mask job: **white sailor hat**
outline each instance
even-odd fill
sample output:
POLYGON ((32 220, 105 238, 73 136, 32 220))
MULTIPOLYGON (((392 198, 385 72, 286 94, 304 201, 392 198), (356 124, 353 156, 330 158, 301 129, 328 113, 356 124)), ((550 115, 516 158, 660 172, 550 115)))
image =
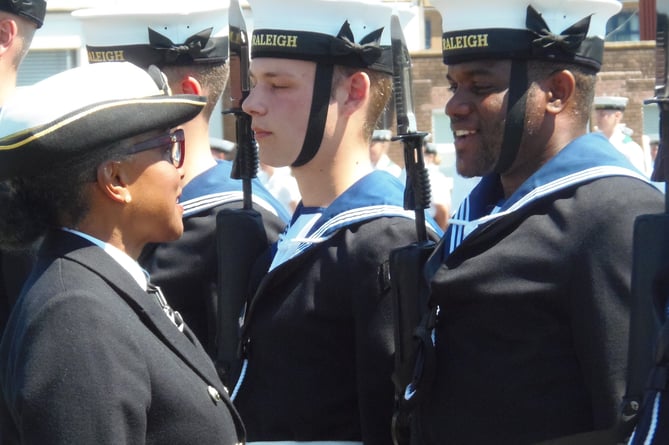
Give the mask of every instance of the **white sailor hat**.
POLYGON ((596 96, 594 99, 594 109, 613 110, 625 110, 628 102, 628 98, 624 97, 616 96, 596 96))
POLYGON ((372 141, 390 141, 392 138, 392 133, 390 130, 386 129, 377 129, 373 131, 372 137, 372 141))
POLYGON ((224 63, 228 56, 228 14, 229 0, 179 2, 172 0, 158 2, 154 0, 144 0, 132 2, 118 3, 114 6, 76 10, 71 14, 81 21, 89 62, 128 61, 145 68, 152 64, 161 67, 169 65, 212 64, 224 63))
POLYGON ((450 64, 479 59, 539 59, 572 62, 599 70, 602 61, 606 24, 609 18, 621 9, 621 3, 617 0, 504 0, 478 0, 472 3, 459 0, 431 0, 432 5, 442 14, 442 51, 445 64, 450 64))
POLYGON ((383 30, 389 26, 393 10, 390 4, 374 0, 248 0, 253 12, 254 26, 252 41, 252 57, 272 57, 304 60, 362 68, 369 68, 392 74, 391 58, 384 55, 380 47, 383 30))
POLYGON ((25 18, 31 21, 39 28, 43 25, 44 19, 46 12, 46 0, 0 0, 0 10, 8 12, 25 18))
POLYGON ((204 97, 193 95, 170 95, 163 74, 154 66, 148 72, 131 63, 100 63, 86 65, 61 72, 33 85, 19 88, 4 104, 0 113, 0 180, 32 174, 57 163, 71 160, 93 150, 102 149, 115 142, 151 131, 171 128, 191 119, 201 111, 206 102, 204 97))

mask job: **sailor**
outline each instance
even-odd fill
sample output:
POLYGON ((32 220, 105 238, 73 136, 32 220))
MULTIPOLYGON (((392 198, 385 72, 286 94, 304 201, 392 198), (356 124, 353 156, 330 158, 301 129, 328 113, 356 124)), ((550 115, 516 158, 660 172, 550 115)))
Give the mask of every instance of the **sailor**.
POLYGON ((387 171, 397 178, 402 177, 402 168, 393 161, 388 155, 390 148, 392 137, 392 132, 388 129, 376 129, 373 133, 369 149, 370 161, 374 169, 378 169, 387 171))
MULTIPOLYGON (((414 213, 403 209, 403 184, 389 172, 371 169, 368 150, 374 127, 392 93, 392 60, 380 47, 391 18, 391 6, 377 1, 333 0, 251 0, 254 19, 251 70, 253 87, 242 108, 251 115, 261 161, 275 167, 291 166, 302 197, 287 230, 255 272, 260 279, 246 313, 242 335, 245 367, 233 393, 235 403, 246 423, 250 443, 270 441, 342 444, 389 444, 394 393, 391 378, 394 348, 391 301, 387 263, 390 250, 416 241, 414 213)), ((438 237, 439 229, 428 215, 431 237, 438 237)))
POLYGON ((619 96, 598 96, 594 98, 595 129, 602 132, 609 140, 615 148, 625 155, 636 169, 649 176, 652 169, 650 154, 646 157, 643 148, 632 139, 633 130, 628 127, 623 122, 624 113, 628 103, 628 98, 619 96))
MULTIPOLYGON (((169 303, 181 313, 212 357, 215 353, 217 325, 217 275, 219 266, 216 247, 216 216, 222 209, 242 208, 242 181, 230 178, 232 162, 215 159, 211 152, 209 123, 215 106, 220 99, 228 78, 228 2, 196 2, 185 7, 182 1, 142 1, 120 7, 85 9, 72 13, 81 21, 90 62, 129 61, 143 68, 155 63, 166 75, 173 93, 199 94, 207 97, 207 106, 195 118, 181 125, 189 142, 189 150, 184 166, 184 189, 179 202, 184 206, 184 236, 176 242, 148 245, 139 261, 151 274, 152 280, 161 286, 169 303)), ((268 239, 273 242, 283 230, 290 216, 258 180, 253 180, 253 207, 260 212, 268 239)))
POLYGON ((529 0, 463 2, 459 0, 432 0, 443 19, 442 49, 451 95, 445 107, 453 131, 458 174, 482 179, 458 208, 445 235, 426 265, 425 274, 430 284, 429 313, 418 332, 423 332, 424 365, 405 395, 418 404, 414 434, 419 444, 528 444, 574 434, 612 429, 617 419, 625 385, 630 311, 633 228, 636 215, 662 212, 663 196, 600 134, 587 132, 597 73, 601 65, 606 21, 622 7, 616 0, 529 0))

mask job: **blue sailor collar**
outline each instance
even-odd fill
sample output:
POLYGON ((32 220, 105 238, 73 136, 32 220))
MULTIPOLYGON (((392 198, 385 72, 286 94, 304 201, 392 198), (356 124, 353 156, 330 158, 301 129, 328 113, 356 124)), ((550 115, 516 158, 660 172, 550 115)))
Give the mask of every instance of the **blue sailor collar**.
MULTIPOLYGON (((337 198, 326 208, 321 209, 305 207, 300 203, 294 213, 291 224, 301 215, 316 212, 321 212, 321 216, 309 231, 306 237, 298 240, 287 240, 281 236, 279 242, 288 242, 293 241, 302 243, 293 256, 304 251, 311 245, 322 242, 330 238, 342 228, 361 222, 381 217, 401 217, 415 220, 415 213, 404 209, 403 204, 404 186, 397 178, 385 171, 375 170, 359 180, 337 198)), ((431 231, 439 236, 443 233, 434 220, 426 214, 426 224, 431 231)))
MULTIPOLYGON (((243 200, 243 191, 242 180, 231 179, 232 161, 218 160, 216 165, 192 179, 183 189, 180 201, 184 208, 184 217, 224 204, 243 200)), ((254 177, 252 181, 253 197, 253 202, 285 221, 289 220, 290 216, 284 208, 266 189, 258 179, 254 177)))
POLYGON ((504 200, 499 174, 492 174, 482 177, 480 182, 463 202, 454 216, 449 221, 450 226, 446 236, 450 238, 450 246, 446 246, 451 252, 472 232, 481 224, 516 211, 532 203, 536 200, 570 187, 599 178, 611 176, 630 176, 649 183, 648 179, 631 165, 627 158, 612 146, 608 140, 600 133, 589 133, 572 141, 522 184, 508 199, 504 200))
MULTIPOLYGON (((366 175, 355 183, 339 196, 326 208, 321 209, 322 215, 309 232, 309 236, 319 232, 321 236, 327 236, 341 228, 354 223, 380 216, 396 216, 411 217, 411 212, 404 211, 403 204, 403 185, 397 178, 384 171, 376 170, 366 175)), ((302 213, 311 211, 300 203, 293 216, 293 222, 302 213)))

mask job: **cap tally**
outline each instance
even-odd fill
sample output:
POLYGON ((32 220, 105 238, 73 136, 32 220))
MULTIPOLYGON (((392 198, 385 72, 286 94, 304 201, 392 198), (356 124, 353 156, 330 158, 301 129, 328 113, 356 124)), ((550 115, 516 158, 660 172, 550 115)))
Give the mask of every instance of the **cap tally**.
POLYGON ((475 5, 457 0, 431 0, 442 16, 442 52, 445 65, 480 59, 540 59, 575 63, 599 70, 602 61, 606 24, 609 18, 621 9, 621 3, 616 0, 509 0, 502 2, 495 0, 478 0, 475 5))
POLYGON ((369 68, 392 74, 392 67, 389 63, 390 58, 385 58, 380 47, 384 28, 389 25, 392 8, 387 4, 372 0, 249 0, 253 13, 255 27, 252 39, 252 57, 271 57, 295 59, 363 68, 369 68))
POLYGON ((200 6, 187 9, 182 2, 169 1, 157 3, 143 1, 122 7, 93 8, 74 11, 72 15, 81 21, 89 62, 93 63, 115 61, 128 61, 144 68, 153 64, 160 67, 168 65, 212 64, 224 63, 228 56, 228 12, 229 0, 224 0, 214 3, 195 3, 200 6))

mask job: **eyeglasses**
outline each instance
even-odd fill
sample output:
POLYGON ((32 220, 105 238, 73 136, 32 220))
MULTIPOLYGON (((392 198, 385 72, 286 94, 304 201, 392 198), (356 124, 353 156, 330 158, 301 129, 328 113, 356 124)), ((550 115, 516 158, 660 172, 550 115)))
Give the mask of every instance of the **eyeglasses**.
POLYGON ((185 139, 183 129, 178 129, 172 133, 154 138, 148 140, 134 145, 129 148, 128 154, 132 154, 160 147, 165 147, 165 159, 172 163, 173 166, 177 168, 181 168, 183 164, 185 156, 185 139))

